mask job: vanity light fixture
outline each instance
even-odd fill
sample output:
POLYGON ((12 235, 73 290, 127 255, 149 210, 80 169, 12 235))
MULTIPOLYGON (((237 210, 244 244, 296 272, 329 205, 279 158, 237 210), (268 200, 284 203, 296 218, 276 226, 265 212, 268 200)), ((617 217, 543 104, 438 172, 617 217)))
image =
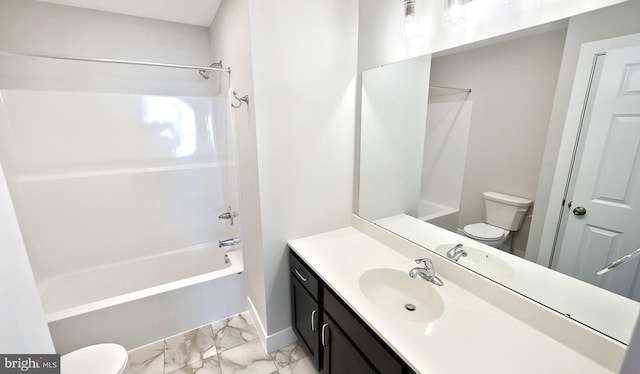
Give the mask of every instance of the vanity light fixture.
POLYGON ((472 0, 444 0, 443 25, 457 25, 462 24, 468 21, 467 13, 467 9, 468 5, 472 0))
POLYGON ((416 13, 416 0, 403 0, 404 8, 404 34, 407 39, 411 41, 420 38, 420 24, 418 15, 416 13))

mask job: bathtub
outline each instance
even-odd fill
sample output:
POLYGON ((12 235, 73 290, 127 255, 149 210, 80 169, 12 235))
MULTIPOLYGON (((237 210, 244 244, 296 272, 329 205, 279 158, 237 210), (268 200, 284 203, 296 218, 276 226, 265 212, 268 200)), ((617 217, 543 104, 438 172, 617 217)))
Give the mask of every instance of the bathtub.
POLYGON ((114 342, 131 349, 171 336, 246 310, 247 294, 242 257, 240 248, 228 251, 218 248, 217 242, 205 244, 151 256, 61 275, 40 282, 38 286, 44 311, 57 352, 63 354, 83 346, 104 342, 114 342))
POLYGON ((459 210, 457 209, 442 205, 426 200, 420 200, 418 210, 418 217, 419 219, 430 223, 453 232, 457 232, 458 224, 459 210))

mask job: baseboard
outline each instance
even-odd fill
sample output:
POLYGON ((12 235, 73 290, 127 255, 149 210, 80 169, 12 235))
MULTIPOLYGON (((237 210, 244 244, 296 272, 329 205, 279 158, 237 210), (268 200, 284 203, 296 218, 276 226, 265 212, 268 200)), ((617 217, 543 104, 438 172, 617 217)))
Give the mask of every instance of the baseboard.
POLYGON ((266 347, 268 352, 273 352, 281 348, 292 344, 296 342, 297 338, 291 327, 289 327, 276 333, 268 336, 266 340, 266 347))
POLYGON ((267 335, 266 330, 264 326, 250 297, 247 297, 247 301, 249 306, 249 311, 256 324, 256 327, 260 335, 261 341, 267 352, 273 352, 283 347, 290 345, 297 341, 297 338, 291 327, 285 329, 271 335, 267 335))
POLYGON ((249 307, 249 311, 253 320, 256 324, 256 327, 260 336, 261 341, 263 345, 268 352, 272 352, 267 349, 267 343, 266 345, 267 338, 266 331, 263 324, 261 319, 250 297, 247 297, 247 302, 249 307))

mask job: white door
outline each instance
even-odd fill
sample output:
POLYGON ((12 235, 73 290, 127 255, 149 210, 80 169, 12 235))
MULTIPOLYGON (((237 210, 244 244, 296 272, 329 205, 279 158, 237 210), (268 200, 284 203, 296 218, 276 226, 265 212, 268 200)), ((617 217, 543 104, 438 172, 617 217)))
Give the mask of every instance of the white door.
POLYGON ((607 51, 592 109, 582 155, 575 179, 575 190, 568 200, 572 201, 557 263, 557 270, 622 295, 638 300, 640 293, 639 260, 633 260, 602 276, 596 275, 596 271, 622 256, 640 247, 640 46, 607 51))

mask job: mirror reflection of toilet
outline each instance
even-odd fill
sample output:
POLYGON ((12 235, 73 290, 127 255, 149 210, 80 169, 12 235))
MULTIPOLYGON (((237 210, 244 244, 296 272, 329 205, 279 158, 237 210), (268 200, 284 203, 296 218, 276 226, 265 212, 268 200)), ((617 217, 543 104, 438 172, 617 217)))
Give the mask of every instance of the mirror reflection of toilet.
POLYGON ((124 374, 127 372, 128 356, 124 347, 116 344, 98 344, 79 349, 61 356, 61 374, 124 374))
POLYGON ((487 245, 498 248, 506 241, 512 231, 516 231, 520 229, 524 220, 526 213, 532 202, 532 200, 500 193, 494 192, 483 192, 485 203, 485 223, 477 223, 466 225, 463 229, 464 235, 487 245))

